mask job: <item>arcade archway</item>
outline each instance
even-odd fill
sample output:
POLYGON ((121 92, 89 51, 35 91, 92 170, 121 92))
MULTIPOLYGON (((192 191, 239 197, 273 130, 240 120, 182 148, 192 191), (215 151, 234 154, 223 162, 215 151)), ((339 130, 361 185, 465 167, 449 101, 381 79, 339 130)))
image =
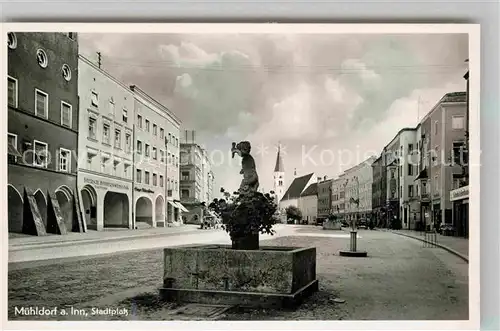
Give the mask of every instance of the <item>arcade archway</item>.
POLYGON ((129 199, 127 195, 122 193, 112 192, 110 191, 105 194, 104 201, 104 215, 103 226, 106 228, 118 228, 128 228, 129 224, 129 199))
POLYGON ((153 208, 152 201, 147 197, 141 197, 137 200, 136 205, 136 226, 140 228, 140 227, 144 227, 146 225, 153 226, 153 208))
POLYGON ((64 185, 60 187, 55 191, 56 198, 59 204, 60 209, 67 231, 73 231, 73 221, 74 217, 73 206, 73 202, 72 191, 66 186, 64 185))
POLYGON ((8 232, 22 233, 23 221, 23 200, 21 195, 14 186, 8 185, 8 232))
POLYGON ((83 213, 87 229, 91 229, 96 230, 97 228, 97 194, 94 188, 89 185, 85 185, 81 191, 82 200, 83 208, 84 208, 83 213))
POLYGON ((165 226, 165 202, 163 196, 159 195, 156 199, 155 204, 155 208, 156 224, 161 223, 161 226, 165 226))

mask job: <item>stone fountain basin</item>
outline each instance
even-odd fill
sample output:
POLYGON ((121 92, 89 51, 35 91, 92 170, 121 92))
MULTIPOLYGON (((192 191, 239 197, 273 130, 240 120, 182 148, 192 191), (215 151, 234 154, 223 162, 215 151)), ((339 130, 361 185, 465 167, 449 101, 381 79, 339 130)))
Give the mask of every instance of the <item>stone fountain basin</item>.
POLYGON ((168 301, 187 302, 209 304, 221 304, 236 305, 246 307, 284 307, 297 305, 307 296, 318 290, 318 282, 316 278, 316 247, 307 248, 263 246, 258 250, 233 250, 229 245, 197 245, 195 246, 171 247, 164 249, 164 279, 160 294, 163 299, 168 301))

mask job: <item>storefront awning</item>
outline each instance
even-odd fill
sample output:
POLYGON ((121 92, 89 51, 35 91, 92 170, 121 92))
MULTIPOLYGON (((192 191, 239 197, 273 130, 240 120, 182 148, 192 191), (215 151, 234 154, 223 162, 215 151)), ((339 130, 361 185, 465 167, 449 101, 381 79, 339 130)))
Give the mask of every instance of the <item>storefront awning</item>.
POLYGON ((177 208, 179 207, 175 204, 176 203, 172 201, 168 201, 168 204, 172 206, 173 208, 177 208))
POLYGON ((10 144, 8 144, 8 155, 11 155, 16 157, 20 157, 22 156, 16 148, 16 147, 10 144))
POLYGON ((179 209, 184 212, 189 212, 189 210, 184 207, 180 202, 174 202, 179 209))

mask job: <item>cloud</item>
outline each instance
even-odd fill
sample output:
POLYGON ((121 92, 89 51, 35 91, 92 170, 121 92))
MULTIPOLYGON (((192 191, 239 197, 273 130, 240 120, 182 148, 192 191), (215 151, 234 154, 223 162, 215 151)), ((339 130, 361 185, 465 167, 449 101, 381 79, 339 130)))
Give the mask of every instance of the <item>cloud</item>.
MULTIPOLYGON (((199 34, 80 34, 80 51, 95 59, 95 51, 101 51, 103 59, 103 68, 127 84, 136 84, 170 108, 183 121, 183 128, 196 129, 201 143, 212 151, 226 153, 232 141, 249 139, 254 147, 262 143, 271 147, 269 154, 255 156, 262 185, 266 188, 272 189, 272 173, 276 156, 273 148, 279 141, 288 147, 285 162, 288 178, 292 177, 294 167, 299 173, 315 172, 319 175, 333 175, 340 170, 338 159, 331 165, 302 164, 301 157, 302 148, 318 147, 312 155, 317 159, 323 150, 380 150, 396 133, 401 127, 415 125, 418 117, 418 101, 420 97, 420 118, 444 93, 466 89, 462 77, 465 72, 464 60, 469 57, 467 35, 450 34, 374 35, 344 34, 274 34, 260 35, 229 33, 219 35, 199 34)), ((230 160, 226 159, 216 167, 216 184, 237 188, 240 180, 238 159, 230 160)))

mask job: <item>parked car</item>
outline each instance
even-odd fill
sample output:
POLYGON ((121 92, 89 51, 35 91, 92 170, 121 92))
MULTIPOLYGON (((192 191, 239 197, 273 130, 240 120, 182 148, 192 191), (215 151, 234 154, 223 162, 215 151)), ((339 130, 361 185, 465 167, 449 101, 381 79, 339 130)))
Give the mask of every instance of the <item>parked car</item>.
POLYGON ((322 226, 325 220, 324 218, 318 218, 316 219, 314 224, 318 226, 322 226))
POLYGON ((368 223, 366 219, 362 219, 357 222, 357 227, 358 229, 361 228, 367 229, 368 227, 368 223))

